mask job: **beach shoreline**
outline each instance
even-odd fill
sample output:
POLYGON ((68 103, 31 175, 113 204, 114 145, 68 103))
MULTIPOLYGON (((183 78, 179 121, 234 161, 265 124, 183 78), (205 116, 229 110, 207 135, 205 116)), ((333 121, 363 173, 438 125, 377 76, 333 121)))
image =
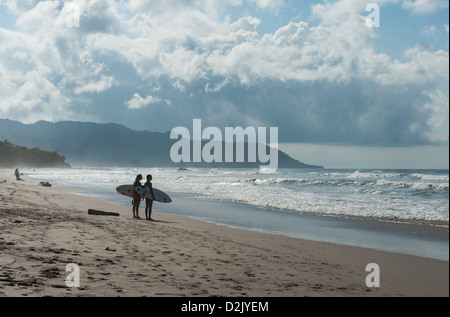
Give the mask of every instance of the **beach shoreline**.
POLYGON ((162 204, 157 207, 160 211, 171 214, 183 215, 191 218, 223 226, 307 240, 326 242, 336 244, 367 248, 382 251, 411 255, 448 261, 449 257, 448 247, 449 239, 449 232, 448 223, 441 221, 424 222, 406 221, 395 221, 384 219, 378 219, 366 217, 356 217, 278 212, 269 209, 238 202, 199 200, 183 197, 173 196, 174 202, 169 205, 162 204))
MULTIPOLYGON (((154 221, 132 219, 131 208, 111 204, 102 200, 77 194, 74 190, 39 186, 36 180, 16 181, 10 170, 0 169, 0 296, 103 296, 107 297, 126 296, 200 297, 211 296, 239 297, 370 296, 449 296, 449 261, 438 260, 323 242, 317 242, 225 227, 177 215, 155 212, 154 221), (76 263, 80 269, 80 287, 66 287, 66 265, 76 263), (370 272, 365 270, 369 263, 376 263, 380 269, 380 287, 368 288, 365 282, 370 272), (120 217, 110 217, 87 215, 88 208, 119 213, 120 217)), ((141 206, 141 217, 145 213, 141 206)))

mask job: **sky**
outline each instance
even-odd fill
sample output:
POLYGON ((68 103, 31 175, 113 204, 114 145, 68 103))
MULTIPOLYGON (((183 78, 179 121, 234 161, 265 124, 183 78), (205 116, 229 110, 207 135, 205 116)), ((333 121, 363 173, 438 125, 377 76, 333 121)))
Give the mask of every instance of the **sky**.
POLYGON ((28 123, 44 120, 56 122, 65 120, 120 123, 132 129, 167 132, 180 125, 192 131, 193 119, 201 118, 203 127, 214 126, 222 130, 226 127, 279 127, 279 148, 302 162, 337 168, 449 168, 449 0, 383 0, 375 1, 353 0, 305 1, 283 0, 91 0, 54 1, 18 0, 0 0, 0 117, 28 123), (368 26, 365 19, 370 16, 379 23, 379 27, 368 26), (375 4, 379 10, 366 11, 367 4, 375 4))

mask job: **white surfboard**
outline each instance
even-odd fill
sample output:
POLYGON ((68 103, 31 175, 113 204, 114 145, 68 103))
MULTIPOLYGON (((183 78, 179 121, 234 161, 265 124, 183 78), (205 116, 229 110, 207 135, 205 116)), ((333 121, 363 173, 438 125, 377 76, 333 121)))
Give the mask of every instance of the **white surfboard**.
MULTIPOLYGON (((155 201, 163 203, 168 203, 172 202, 172 199, 167 194, 162 191, 155 188, 153 188, 153 192, 155 196, 155 201)), ((133 185, 121 185, 116 188, 117 192, 121 194, 129 197, 133 197, 134 193, 134 189, 133 185)), ((143 186, 141 186, 136 188, 136 192, 141 195, 145 197, 153 200, 153 198, 149 190, 150 189, 143 186)))

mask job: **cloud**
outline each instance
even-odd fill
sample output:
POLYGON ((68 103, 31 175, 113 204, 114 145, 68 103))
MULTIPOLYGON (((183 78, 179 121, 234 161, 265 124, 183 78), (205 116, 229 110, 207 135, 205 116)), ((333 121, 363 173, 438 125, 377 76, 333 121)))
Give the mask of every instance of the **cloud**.
POLYGON ((447 8, 449 4, 449 2, 445 0, 404 0, 402 6, 406 9, 416 14, 425 14, 433 12, 440 9, 447 8))
POLYGON ((428 117, 427 125, 431 128, 428 136, 430 140, 439 143, 448 143, 449 119, 449 97, 445 95, 439 90, 436 90, 429 93, 429 102, 423 106, 423 112, 428 112, 432 114, 428 117))
POLYGON ((35 7, 39 0, 7 0, 2 2, 6 2, 6 6, 13 12, 17 13, 24 12, 31 9, 35 7))
POLYGON ((223 9, 227 7, 241 7, 245 4, 250 5, 263 10, 277 10, 284 4, 284 0, 167 0, 163 1, 143 0, 130 0, 128 3, 128 8, 140 12, 144 11, 159 14, 168 10, 188 10, 194 8, 200 8, 209 14, 215 14, 223 9))
MULTIPOLYGON (((0 70, 2 70, 2 81, 7 89, 0 89, 0 114, 28 122, 39 116, 51 120, 60 120, 74 117, 73 103, 77 100, 73 93, 78 94, 90 92, 101 93, 111 88, 114 82, 114 76, 102 74, 106 65, 101 61, 97 61, 90 48, 85 45, 85 38, 91 34, 100 31, 94 27, 89 30, 88 18, 97 15, 103 23, 111 16, 119 16, 114 14, 113 1, 94 1, 74 0, 70 2, 58 1, 8 1, 7 6, 16 17, 15 30, 4 29, 0 28, 0 70), (68 4, 78 4, 82 8, 81 13, 84 26, 77 28, 70 27, 66 24, 67 10, 68 4)), ((104 27, 100 32, 111 32, 113 28, 104 27)))
POLYGON ((253 4, 254 2, 256 6, 262 9, 269 9, 274 10, 279 8, 283 5, 284 1, 282 0, 252 0, 253 4))
POLYGON ((448 52, 442 50, 434 51, 428 51, 424 50, 419 46, 414 47, 416 48, 408 49, 404 55, 411 61, 402 63, 395 60, 393 63, 385 64, 388 68, 378 71, 375 77, 376 81, 383 85, 420 86, 424 88, 436 85, 440 80, 444 78, 448 79, 448 72, 442 70, 449 67, 449 57, 448 52))
POLYGON ((19 109, 24 111, 31 110, 42 102, 60 96, 59 92, 54 85, 38 72, 36 71, 31 71, 25 75, 24 79, 21 83, 17 90, 15 90, 15 94, 4 99, 2 103, 2 107, 7 109, 12 108, 19 109))
POLYGON ((133 98, 128 101, 124 102, 128 109, 141 109, 146 107, 150 104, 157 103, 161 102, 161 99, 157 97, 150 96, 150 95, 145 98, 143 98, 137 93, 133 94, 133 98))
MULTIPOLYGON (((152 111, 151 128, 165 132, 179 125, 189 126, 194 118, 202 118, 205 124, 219 126, 255 125, 280 127, 280 138, 291 141, 380 145, 407 145, 448 142, 448 121, 438 119, 448 112, 448 93, 441 89, 448 80, 448 51, 428 49, 418 45, 407 48, 400 60, 378 51, 374 44, 380 35, 378 30, 365 26, 365 4, 358 0, 342 0, 312 4, 310 19, 290 19, 274 31, 261 35, 258 31, 268 13, 275 15, 279 9, 290 4, 284 1, 230 0, 180 0, 158 1, 131 0, 125 3, 109 0, 72 0, 80 9, 80 28, 70 27, 66 24, 68 1, 8 1, 7 5, 16 22, 14 30, 0 29, 0 115, 27 121, 40 116, 54 120, 84 118, 99 121, 114 121, 149 130, 150 121, 128 109, 141 109, 140 113, 152 111), (240 8, 245 14, 237 17, 228 13, 228 9, 240 8), (171 107, 148 107, 163 101, 171 107)), ((405 1, 397 3, 410 11, 420 10, 422 2, 405 1)), ((399 2, 384 0, 379 5, 399 2)))
POLYGON ((99 93, 109 89, 113 86, 114 78, 111 76, 101 76, 101 79, 98 81, 91 81, 88 83, 80 87, 76 87, 74 91, 76 94, 87 93, 99 93))
POLYGON ((423 28, 422 34, 426 35, 431 37, 436 36, 438 30, 436 26, 432 25, 430 25, 423 28))

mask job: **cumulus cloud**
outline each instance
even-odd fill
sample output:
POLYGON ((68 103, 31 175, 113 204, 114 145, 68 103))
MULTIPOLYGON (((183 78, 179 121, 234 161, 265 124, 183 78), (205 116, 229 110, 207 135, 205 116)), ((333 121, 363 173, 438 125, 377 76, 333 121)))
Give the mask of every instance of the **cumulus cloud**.
POLYGON ((402 6, 406 9, 411 11, 416 14, 426 14, 440 9, 447 8, 449 4, 449 2, 445 0, 404 0, 402 6))
POLYGON ((432 114, 428 117, 427 125, 430 127, 428 138, 431 140, 440 143, 448 143, 449 119, 449 98, 440 91, 436 90, 429 93, 429 102, 425 104, 423 108, 423 112, 428 112, 432 114))
POLYGON ((4 99, 2 103, 2 108, 7 110, 12 109, 24 111, 28 111, 41 104, 42 102, 49 101, 60 96, 59 92, 54 85, 38 72, 36 71, 31 71, 26 74, 19 86, 14 95, 11 95, 4 99))
POLYGON ((89 81, 88 83, 76 88, 74 90, 76 94, 87 93, 98 93, 107 90, 113 86, 114 78, 111 76, 101 76, 100 80, 96 81, 89 81))
MULTIPOLYGON (((254 124, 280 127, 280 137, 291 141, 383 145, 406 145, 448 141, 448 134, 442 133, 449 123, 439 119, 448 107, 448 96, 439 89, 448 78, 448 51, 429 49, 419 46, 405 48, 401 61, 375 49, 374 42, 380 35, 378 31, 365 25, 365 4, 358 0, 338 0, 310 5, 310 21, 294 19, 261 36, 258 30, 263 22, 260 12, 275 14, 288 3, 281 0, 172 0, 166 1, 132 0, 123 3, 110 0, 72 0, 80 8, 80 27, 67 27, 68 1, 6 1, 11 14, 16 17, 14 30, 0 28, 0 77, 2 84, 0 95, 0 115, 23 120, 19 110, 27 110, 28 120, 40 116, 57 120, 86 116, 101 121, 115 120, 135 126, 138 121, 145 129, 149 121, 133 116, 137 109, 152 111, 152 126, 165 132, 178 125, 190 126, 194 117, 201 117, 206 124, 220 126, 246 126, 254 124), (225 9, 245 8, 250 13, 233 18, 225 9), (171 107, 148 107, 163 101, 171 107)), ((406 1, 382 0, 379 5, 396 3, 415 13, 425 13, 424 2, 436 9, 443 7, 440 1, 406 1)))
POLYGON ((6 0, 4 1, 9 9, 13 12, 18 13, 26 11, 31 9, 35 7, 35 5, 40 1, 38 0, 6 0))
POLYGON ((161 102, 161 99, 157 97, 154 97, 150 95, 145 98, 143 98, 137 93, 133 94, 133 98, 129 100, 124 103, 127 107, 129 109, 141 109, 146 107, 150 104, 157 103, 161 102))
POLYGON ((436 35, 438 31, 437 27, 433 25, 431 25, 424 27, 424 28, 422 32, 424 35, 429 36, 436 36, 436 35))
MULTIPOLYGON (((60 1, 6 1, 12 15, 16 15, 15 30, 5 29, 0 28, 0 69, 3 69, 1 78, 7 89, 0 89, 0 113, 15 118, 20 113, 17 119, 28 122, 39 116, 52 120, 74 118, 71 107, 75 99, 72 93, 79 94, 89 92, 100 93, 112 87, 115 76, 102 74, 105 66, 102 61, 97 61, 85 43, 86 36, 99 31, 87 22, 96 15, 103 18, 99 19, 103 24, 110 16, 114 16, 113 1, 96 1, 74 0, 70 2, 60 1), (68 4, 75 4, 83 8, 80 12, 85 27, 76 28, 68 26, 66 22, 68 4), (31 87, 40 87, 35 90, 31 87)), ((109 31, 107 27, 103 26, 103 31, 109 31)))
POLYGON ((284 1, 282 0, 253 0, 251 1, 260 8, 263 9, 267 9, 274 10, 278 9, 283 5, 284 1))

